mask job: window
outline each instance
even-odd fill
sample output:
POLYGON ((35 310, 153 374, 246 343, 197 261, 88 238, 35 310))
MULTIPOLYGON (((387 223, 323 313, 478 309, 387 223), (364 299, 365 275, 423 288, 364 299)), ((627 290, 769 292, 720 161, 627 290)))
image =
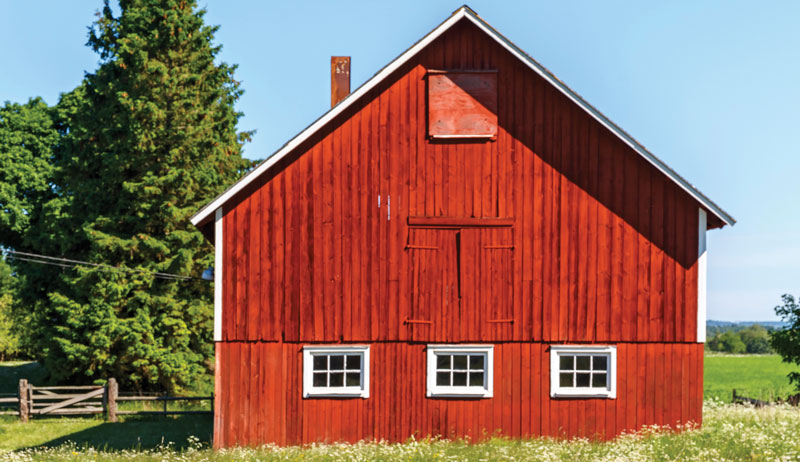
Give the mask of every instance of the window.
POLYGON ((369 397, 369 346, 305 346, 303 350, 303 398, 319 396, 324 397, 369 397))
POLYGON ((427 397, 472 397, 487 398, 492 397, 493 373, 493 345, 428 345, 427 350, 427 397))
POLYGON ((498 131, 497 100, 497 70, 428 70, 428 112, 429 136, 434 139, 495 139, 498 131))
POLYGON ((551 358, 551 397, 597 397, 616 398, 616 346, 552 346, 550 350, 551 358))

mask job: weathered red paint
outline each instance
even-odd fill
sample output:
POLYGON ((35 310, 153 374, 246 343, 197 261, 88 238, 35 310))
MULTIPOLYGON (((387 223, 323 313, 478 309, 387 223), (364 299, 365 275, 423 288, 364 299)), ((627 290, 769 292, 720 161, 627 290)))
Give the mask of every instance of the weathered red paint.
POLYGON ((229 342, 220 344, 221 368, 218 376, 224 391, 217 401, 218 409, 225 411, 223 422, 215 430, 215 445, 221 447, 270 443, 285 445, 319 441, 357 441, 363 439, 402 441, 411 436, 439 435, 480 440, 493 435, 520 437, 539 435, 604 439, 647 425, 674 425, 701 421, 703 344, 685 343, 617 343, 619 376, 626 379, 619 382, 617 399, 550 399, 548 381, 543 379, 549 370, 549 344, 534 342, 511 342, 495 344, 494 397, 490 399, 430 399, 425 397, 425 355, 425 344, 401 342, 379 342, 372 345, 371 355, 386 359, 379 361, 373 360, 371 394, 369 399, 303 399, 297 386, 302 380, 302 345, 294 343, 268 342, 229 342))
POLYGON ((497 134, 497 72, 475 71, 470 72, 458 71, 429 71, 427 76, 428 84, 428 113, 429 135, 434 138, 455 138, 459 137, 474 138, 494 138, 497 134))
POLYGON ((701 420, 702 344, 696 344, 698 203, 564 96, 467 21, 462 20, 369 94, 224 208, 223 340, 218 346, 215 447, 274 442, 284 444, 376 438, 398 441, 413 435, 473 436, 499 431, 508 436, 540 435, 609 437, 644 425, 684 423, 701 420), (497 71, 497 141, 445 142, 428 139, 426 123, 426 77, 431 69, 493 70, 497 71), (496 344, 493 399, 447 400, 425 398, 424 347, 427 342, 483 342, 496 344), (367 343, 372 345, 371 395, 368 399, 302 399, 301 347, 309 343, 367 343), (550 399, 548 345, 565 343, 617 344, 619 366, 617 399, 550 399))

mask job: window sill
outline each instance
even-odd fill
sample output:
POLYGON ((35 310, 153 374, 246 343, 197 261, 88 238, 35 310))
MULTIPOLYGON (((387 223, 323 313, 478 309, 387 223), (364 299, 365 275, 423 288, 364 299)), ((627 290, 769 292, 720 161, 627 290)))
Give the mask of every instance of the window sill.
POLYGON ((596 392, 589 390, 574 390, 576 391, 568 390, 558 390, 550 393, 551 398, 589 398, 612 399, 616 399, 616 394, 605 391, 596 392))
POLYGON ((439 392, 428 392, 426 395, 427 398, 491 398, 494 396, 490 392, 483 390, 484 391, 454 392, 445 391, 439 392))
POLYGON ((369 394, 361 390, 351 392, 343 391, 339 392, 327 391, 313 391, 302 394, 304 399, 315 398, 360 398, 365 399, 369 398, 369 394))

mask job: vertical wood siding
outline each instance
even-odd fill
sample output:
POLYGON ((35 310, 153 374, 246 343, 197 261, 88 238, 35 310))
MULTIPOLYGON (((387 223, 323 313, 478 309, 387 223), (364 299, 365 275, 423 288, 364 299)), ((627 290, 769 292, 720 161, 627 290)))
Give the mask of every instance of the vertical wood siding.
MULTIPOLYGON (((356 341, 421 339, 440 341, 696 341, 697 203, 548 84, 465 22, 439 39, 356 108, 299 151, 283 170, 254 188, 225 214, 224 340, 262 341, 356 341), (427 69, 498 69, 499 131, 497 142, 430 142, 425 135, 425 74, 427 69), (477 273, 464 274, 473 292, 463 294, 460 312, 449 294, 436 293, 437 303, 455 310, 455 316, 418 305, 451 282, 419 280, 422 273, 456 278, 462 273, 451 267, 453 248, 431 251, 409 248, 408 244, 437 240, 436 231, 409 228, 407 218, 418 217, 511 217, 515 221, 507 240, 514 250, 465 255, 464 266, 499 257, 511 262, 510 279, 494 285, 477 273), (513 322, 503 326, 488 323, 472 309, 487 310, 492 302, 513 322), (419 310, 429 310, 434 323, 427 327, 402 322, 422 315, 419 310), (462 328, 452 326, 462 321, 480 324, 462 328)), ((481 232, 467 229, 461 236, 464 245, 477 245, 481 232)))
POLYGON ((302 366, 302 345, 291 343, 252 342, 219 343, 220 365, 217 377, 226 393, 219 396, 217 405, 226 411, 223 417, 215 420, 215 447, 267 444, 291 445, 318 442, 355 441, 375 438, 401 442, 411 436, 442 435, 448 437, 467 437, 478 440, 497 434, 513 437, 537 435, 607 439, 623 432, 654 424, 672 426, 701 421, 703 344, 678 343, 618 344, 618 390, 616 399, 552 399, 549 395, 549 346, 541 343, 507 343, 494 345, 494 397, 490 399, 438 399, 425 397, 425 345, 400 342, 371 344, 370 399, 305 399, 301 398, 302 366))
POLYGON ((215 419, 215 447, 272 442, 287 444, 379 438, 400 442, 413 434, 481 437, 486 434, 608 437, 644 425, 681 423, 701 420, 702 346, 696 342, 698 203, 552 87, 465 21, 448 31, 376 89, 236 198, 224 215, 223 341, 217 345, 217 413, 215 419), (498 81, 498 135, 494 142, 432 142, 426 138, 426 69, 496 69, 498 81), (424 343, 482 342, 495 344, 495 391, 492 399, 425 399, 424 343), (301 347, 304 343, 371 343, 371 395, 369 399, 302 399, 301 347), (595 343, 618 344, 618 399, 550 399, 548 343, 595 343), (512 226, 496 228, 409 226, 409 217, 512 218, 512 226))

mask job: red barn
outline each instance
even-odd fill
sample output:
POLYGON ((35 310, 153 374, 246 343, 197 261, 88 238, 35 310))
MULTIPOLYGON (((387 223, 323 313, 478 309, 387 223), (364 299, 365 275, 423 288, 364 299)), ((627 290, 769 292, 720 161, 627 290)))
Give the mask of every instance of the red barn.
POLYGON ((426 435, 480 438, 487 434, 609 438, 644 425, 671 425, 701 421, 705 316, 705 231, 733 224, 735 220, 469 9, 464 6, 197 214, 192 220, 215 244, 216 360, 215 447, 276 443, 280 445, 371 439, 398 441, 426 435))

